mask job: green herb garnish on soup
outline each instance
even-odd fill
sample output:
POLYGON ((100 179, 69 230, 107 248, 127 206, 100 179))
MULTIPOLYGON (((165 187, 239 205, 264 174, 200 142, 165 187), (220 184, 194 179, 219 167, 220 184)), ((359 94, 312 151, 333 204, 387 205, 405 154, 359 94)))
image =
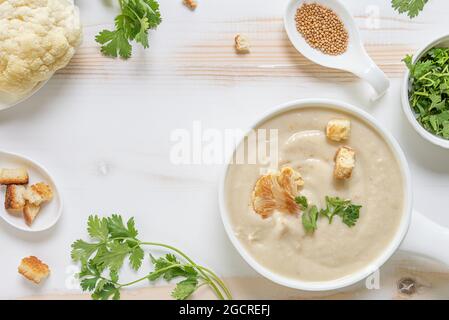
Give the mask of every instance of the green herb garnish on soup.
POLYGON ((326 196, 326 208, 319 210, 316 205, 309 206, 307 198, 304 196, 299 196, 295 198, 295 202, 299 205, 303 211, 302 216, 302 223, 306 232, 314 232, 317 228, 317 222, 320 215, 328 219, 329 223, 332 223, 334 216, 338 216, 343 220, 341 221, 349 227, 354 226, 359 218, 362 206, 353 204, 351 200, 345 200, 338 197, 332 197, 326 196))

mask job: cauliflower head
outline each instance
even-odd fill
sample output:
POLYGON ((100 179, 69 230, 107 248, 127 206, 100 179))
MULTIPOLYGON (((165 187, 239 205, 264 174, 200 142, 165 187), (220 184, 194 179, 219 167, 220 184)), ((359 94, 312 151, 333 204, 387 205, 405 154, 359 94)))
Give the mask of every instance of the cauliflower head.
POLYGON ((0 90, 12 94, 24 94, 30 91, 40 82, 49 79, 55 71, 64 67, 68 64, 81 42, 82 32, 78 10, 71 0, 0 0, 0 90))

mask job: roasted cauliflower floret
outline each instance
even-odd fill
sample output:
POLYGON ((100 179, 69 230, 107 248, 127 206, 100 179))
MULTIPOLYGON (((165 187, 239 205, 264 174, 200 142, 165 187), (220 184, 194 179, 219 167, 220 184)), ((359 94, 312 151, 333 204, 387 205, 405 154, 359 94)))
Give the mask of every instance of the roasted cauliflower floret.
POLYGON ((275 209, 288 213, 293 214, 300 210, 299 205, 295 202, 295 198, 299 193, 300 188, 305 184, 300 174, 289 167, 285 167, 279 172, 262 176, 257 181, 252 196, 252 204, 255 212, 265 218, 269 217, 275 209))
POLYGON ((70 0, 0 0, 0 90, 12 94, 23 94, 31 90, 40 82, 49 79, 53 73, 67 65, 74 54, 81 41, 81 28, 78 10, 70 0))

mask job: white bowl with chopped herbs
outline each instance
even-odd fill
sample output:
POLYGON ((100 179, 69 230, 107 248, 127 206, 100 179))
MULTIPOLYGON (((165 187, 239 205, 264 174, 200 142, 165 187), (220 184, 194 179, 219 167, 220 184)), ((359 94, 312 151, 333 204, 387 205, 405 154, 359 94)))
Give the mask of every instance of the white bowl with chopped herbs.
POLYGON ((441 147, 449 149, 449 34, 436 39, 421 49, 413 56, 409 55, 403 60, 407 66, 407 70, 404 76, 402 92, 402 102, 404 113, 412 126, 423 138, 432 143, 441 147))

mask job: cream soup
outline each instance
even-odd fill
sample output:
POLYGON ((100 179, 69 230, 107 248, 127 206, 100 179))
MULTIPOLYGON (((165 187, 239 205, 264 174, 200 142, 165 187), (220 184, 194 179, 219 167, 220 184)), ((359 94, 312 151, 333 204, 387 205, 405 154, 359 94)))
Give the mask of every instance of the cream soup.
MULTIPOLYGON (((392 150, 377 131, 364 121, 352 115, 331 108, 321 107, 310 107, 285 112, 268 119, 256 129, 278 129, 279 169, 288 166, 301 173, 304 180, 304 186, 300 193, 308 198, 309 202, 321 208, 325 207, 325 196, 340 196, 362 206, 359 219, 355 226, 350 228, 337 216, 330 225, 326 218, 319 218, 317 230, 313 233, 306 233, 302 225, 300 213, 294 215, 276 211, 269 217, 264 219, 253 211, 251 197, 254 186, 265 166, 261 164, 233 164, 229 166, 225 182, 225 201, 234 233, 252 257, 260 264, 271 271, 287 277, 304 281, 330 281, 352 274, 367 266, 383 253, 397 232, 403 215, 404 197, 402 174, 397 160, 392 150), (356 164, 350 180, 338 181, 333 177, 334 157, 338 147, 346 144, 356 151, 356 164), (345 118, 351 121, 351 137, 346 141, 338 143, 327 139, 324 130, 328 121, 337 118, 345 118)), ((242 142, 235 153, 254 148, 258 148, 242 142)))

